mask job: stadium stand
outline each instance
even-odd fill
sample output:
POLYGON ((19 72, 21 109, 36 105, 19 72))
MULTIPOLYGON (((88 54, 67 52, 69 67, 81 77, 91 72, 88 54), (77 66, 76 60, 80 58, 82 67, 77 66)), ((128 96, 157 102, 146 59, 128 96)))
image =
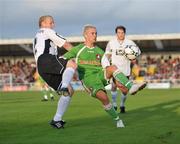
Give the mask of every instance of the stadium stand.
POLYGON ((180 84, 180 57, 176 56, 172 57, 170 54, 169 56, 159 55, 159 57, 153 57, 153 55, 149 56, 150 55, 142 57, 139 59, 140 63, 137 62, 133 64, 132 72, 136 80, 144 80, 144 79, 150 83, 165 82, 170 82, 171 84, 178 85, 180 84))
MULTIPOLYGON (((169 84, 165 86, 166 88, 173 87, 180 87, 180 34, 160 34, 156 35, 128 35, 127 38, 134 40, 141 49, 142 53, 141 57, 140 57, 136 63, 133 63, 133 67, 132 71, 133 77, 136 81, 146 80, 150 83, 156 84, 161 83, 167 84, 169 84)), ((33 86, 36 82, 34 76, 36 72, 35 64, 33 56, 32 44, 33 40, 31 39, 1 39, 0 42, 0 90, 22 90, 33 89, 33 86)), ((114 36, 99 36, 98 39, 97 45, 105 49, 107 42, 114 36)), ((75 45, 83 41, 83 37, 68 37, 67 40, 71 42, 74 46, 75 45)), ((67 51, 62 50, 58 52, 61 55, 67 51)), ((150 84, 149 88, 152 86, 150 84)), ((160 85, 156 85, 157 87, 160 85)))

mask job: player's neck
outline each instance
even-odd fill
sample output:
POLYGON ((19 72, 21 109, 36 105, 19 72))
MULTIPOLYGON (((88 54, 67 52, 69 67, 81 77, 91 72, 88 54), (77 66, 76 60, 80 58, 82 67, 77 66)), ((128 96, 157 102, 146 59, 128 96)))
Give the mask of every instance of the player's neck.
POLYGON ((124 39, 117 39, 120 44, 122 44, 124 41, 124 39))
POLYGON ((91 48, 95 47, 94 46, 94 43, 84 42, 86 43, 84 43, 86 47, 91 48))

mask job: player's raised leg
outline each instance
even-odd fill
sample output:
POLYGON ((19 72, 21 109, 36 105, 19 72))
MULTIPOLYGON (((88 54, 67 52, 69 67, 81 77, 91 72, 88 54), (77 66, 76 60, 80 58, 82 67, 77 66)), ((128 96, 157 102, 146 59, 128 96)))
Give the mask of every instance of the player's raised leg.
POLYGON ((136 94, 139 90, 143 90, 142 89, 147 86, 146 85, 147 83, 145 82, 133 84, 122 72, 118 70, 116 66, 110 66, 106 68, 106 77, 110 79, 111 78, 113 77, 115 79, 115 83, 120 90, 125 94, 129 93, 128 92, 132 95, 136 94))

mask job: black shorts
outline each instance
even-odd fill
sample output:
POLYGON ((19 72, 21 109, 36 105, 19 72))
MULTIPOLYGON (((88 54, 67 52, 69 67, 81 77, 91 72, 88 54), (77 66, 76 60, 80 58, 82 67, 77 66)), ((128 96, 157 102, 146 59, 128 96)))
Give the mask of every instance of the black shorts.
POLYGON ((60 58, 57 56, 49 54, 41 54, 43 55, 39 56, 37 63, 38 71, 40 75, 47 84, 55 90, 56 90, 61 86, 62 78, 63 73, 66 67, 67 61, 69 61, 62 58, 60 58))

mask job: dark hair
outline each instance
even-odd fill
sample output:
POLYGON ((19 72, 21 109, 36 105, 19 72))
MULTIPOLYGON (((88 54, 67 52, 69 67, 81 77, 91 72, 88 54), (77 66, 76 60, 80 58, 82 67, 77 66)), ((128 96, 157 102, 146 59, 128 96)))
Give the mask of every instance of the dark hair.
POLYGON ((122 29, 124 32, 125 34, 126 32, 126 28, 123 26, 117 26, 115 30, 115 33, 117 33, 118 29, 122 29))

